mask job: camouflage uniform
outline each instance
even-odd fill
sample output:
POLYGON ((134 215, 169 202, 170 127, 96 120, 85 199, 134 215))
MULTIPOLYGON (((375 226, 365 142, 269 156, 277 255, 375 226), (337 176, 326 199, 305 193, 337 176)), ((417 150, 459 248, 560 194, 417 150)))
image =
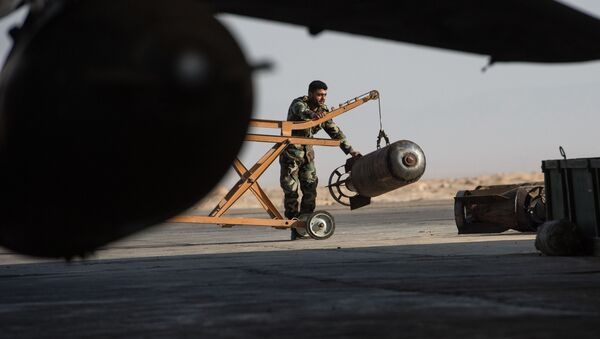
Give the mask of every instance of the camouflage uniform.
MULTIPOLYGON (((284 192, 284 196, 285 218, 292 218, 296 217, 300 214, 314 212, 315 206, 318 180, 314 160, 315 156, 313 146, 311 145, 300 145, 290 144, 279 157, 281 167, 280 184, 284 192), (299 212, 298 208, 298 185, 302 192, 302 198, 299 212)), ((344 134, 331 119, 321 124, 312 128, 303 130, 297 130, 292 132, 292 136, 309 137, 313 137, 319 130, 324 129, 332 139, 341 140, 340 148, 347 154, 353 151, 352 146, 348 143, 344 134)), ((308 97, 305 96, 294 99, 289 108, 287 121, 305 121, 312 120, 311 113, 308 104, 308 97)), ((326 105, 323 105, 319 108, 325 112, 329 111, 326 105)))

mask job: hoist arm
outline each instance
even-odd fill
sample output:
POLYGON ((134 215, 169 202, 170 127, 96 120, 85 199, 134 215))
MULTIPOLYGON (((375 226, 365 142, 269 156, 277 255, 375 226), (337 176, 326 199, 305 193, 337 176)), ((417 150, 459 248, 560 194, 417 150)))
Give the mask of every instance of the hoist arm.
POLYGON ((293 130, 301 130, 311 128, 336 117, 353 109, 371 100, 378 99, 380 94, 377 90, 373 90, 360 96, 347 101, 341 104, 329 112, 322 118, 306 121, 285 121, 271 120, 251 119, 249 127, 270 128, 281 129, 281 136, 290 136, 293 130))

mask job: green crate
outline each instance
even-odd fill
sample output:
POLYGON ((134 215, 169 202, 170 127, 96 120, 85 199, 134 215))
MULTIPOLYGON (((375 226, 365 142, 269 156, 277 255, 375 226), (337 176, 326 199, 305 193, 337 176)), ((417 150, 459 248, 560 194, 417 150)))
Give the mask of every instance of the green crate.
POLYGON ((600 169, 600 158, 579 158, 575 159, 549 160, 542 161, 542 169, 544 176, 547 212, 547 220, 567 219, 576 224, 578 229, 585 239, 586 243, 586 249, 589 253, 594 250, 594 243, 598 243, 600 235, 600 201, 599 197, 600 191, 599 181, 600 169))

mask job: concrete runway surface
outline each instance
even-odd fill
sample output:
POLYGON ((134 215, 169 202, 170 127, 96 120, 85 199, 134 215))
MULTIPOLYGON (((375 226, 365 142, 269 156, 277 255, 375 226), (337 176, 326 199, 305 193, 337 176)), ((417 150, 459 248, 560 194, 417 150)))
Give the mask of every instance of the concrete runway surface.
MULTIPOLYGON (((88 260, 70 263, 42 261, 0 252, 0 338, 135 338, 139 337, 164 338, 328 338, 332 337, 449 338, 597 338, 600 334, 600 257, 545 257, 535 253, 533 235, 513 232, 491 235, 460 236, 456 234, 451 201, 372 206, 353 212, 339 208, 328 208, 336 218, 337 231, 330 239, 322 241, 309 240, 289 241, 289 232, 260 227, 237 227, 225 229, 210 225, 166 224, 107 247, 88 260)), ((260 217, 265 212, 254 210, 235 212, 260 217)))

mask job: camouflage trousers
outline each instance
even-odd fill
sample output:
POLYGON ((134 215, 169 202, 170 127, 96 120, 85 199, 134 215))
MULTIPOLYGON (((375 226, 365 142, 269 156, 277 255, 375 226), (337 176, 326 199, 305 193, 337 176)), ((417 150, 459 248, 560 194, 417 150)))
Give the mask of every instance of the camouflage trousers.
POLYGON ((280 184, 284 192, 284 205, 286 218, 294 218, 304 213, 310 213, 314 211, 316 203, 318 179, 314 162, 314 151, 311 146, 290 145, 279 157, 281 167, 280 184), (298 197, 299 198, 298 187, 302 192, 302 198, 299 209, 298 197))

